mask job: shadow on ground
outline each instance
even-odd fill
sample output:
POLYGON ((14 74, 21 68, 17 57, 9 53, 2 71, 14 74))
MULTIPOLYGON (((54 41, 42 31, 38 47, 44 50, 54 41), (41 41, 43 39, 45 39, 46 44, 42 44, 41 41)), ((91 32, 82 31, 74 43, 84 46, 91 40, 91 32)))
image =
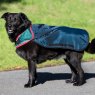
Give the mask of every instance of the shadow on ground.
MULTIPOLYGON (((38 83, 36 84, 42 84, 46 82, 47 81, 60 80, 65 80, 70 78, 71 76, 71 74, 69 73, 64 73, 66 74, 60 73, 56 73, 58 74, 53 73, 55 74, 46 72, 41 73, 43 72, 38 72, 38 83)), ((85 76, 86 80, 91 78, 95 78, 95 73, 85 73, 85 76)))

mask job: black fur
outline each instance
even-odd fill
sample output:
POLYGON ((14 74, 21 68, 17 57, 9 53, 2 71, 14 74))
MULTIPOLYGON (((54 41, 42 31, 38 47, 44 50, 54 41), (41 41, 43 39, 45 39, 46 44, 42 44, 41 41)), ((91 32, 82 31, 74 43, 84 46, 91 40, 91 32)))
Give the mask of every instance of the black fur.
MULTIPOLYGON (((62 49, 48 49, 40 46, 34 42, 29 42, 28 44, 21 47, 17 49, 16 48, 16 52, 17 54, 28 62, 29 75, 29 79, 27 84, 25 84, 25 87, 31 87, 35 85, 35 81, 37 80, 36 68, 36 64, 39 63, 43 62, 49 59, 50 60, 54 58, 57 58, 59 56, 64 55, 66 56, 65 61, 69 66, 72 72, 72 74, 71 79, 66 80, 67 83, 73 83, 73 85, 78 86, 82 85, 86 82, 84 76, 84 72, 81 66, 81 60, 83 56, 85 50, 80 52, 70 50, 62 49)), ((31 21, 28 19, 24 13, 4 13, 1 18, 4 18, 6 21, 5 25, 7 33, 8 33, 8 36, 11 41, 15 43, 16 41, 16 37, 31 25, 31 21)), ((88 47, 86 49, 87 52, 91 53, 95 53, 95 39, 93 39, 91 43, 89 43, 88 47)))

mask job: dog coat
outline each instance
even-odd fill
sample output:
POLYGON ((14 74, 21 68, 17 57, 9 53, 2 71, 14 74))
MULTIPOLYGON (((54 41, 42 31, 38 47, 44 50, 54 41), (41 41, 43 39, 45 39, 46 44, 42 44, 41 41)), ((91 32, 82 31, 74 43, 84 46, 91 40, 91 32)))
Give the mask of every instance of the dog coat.
POLYGON ((30 28, 26 29, 23 33, 18 36, 16 40, 16 48, 18 48, 26 44, 31 41, 33 41, 43 47, 48 48, 53 48, 57 49, 55 48, 68 49, 77 51, 81 51, 83 50, 88 46, 89 42, 89 37, 88 33, 84 30, 76 28, 72 28, 63 26, 49 26, 45 24, 32 24, 34 25, 30 26, 30 28))

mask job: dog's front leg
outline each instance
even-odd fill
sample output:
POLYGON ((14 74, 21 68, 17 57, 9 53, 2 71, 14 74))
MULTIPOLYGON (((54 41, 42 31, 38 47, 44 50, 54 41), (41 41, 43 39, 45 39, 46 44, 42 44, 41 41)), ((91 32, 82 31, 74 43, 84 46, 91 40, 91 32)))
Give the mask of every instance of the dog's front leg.
POLYGON ((29 79, 27 84, 25 84, 25 87, 31 87, 35 85, 37 75, 36 77, 36 62, 32 60, 28 60, 28 65, 29 75, 29 79))

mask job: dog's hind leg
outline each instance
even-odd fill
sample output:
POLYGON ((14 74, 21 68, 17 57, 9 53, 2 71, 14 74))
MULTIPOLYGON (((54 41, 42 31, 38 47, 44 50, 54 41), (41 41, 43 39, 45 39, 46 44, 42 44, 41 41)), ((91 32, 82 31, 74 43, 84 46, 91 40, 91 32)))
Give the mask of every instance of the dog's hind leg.
POLYGON ((66 80, 66 83, 73 83, 77 81, 76 78, 77 80, 77 73, 76 69, 72 66, 72 63, 71 65, 67 59, 64 59, 65 61, 69 66, 71 70, 72 74, 71 78, 66 80))
POLYGON ((70 52, 68 56, 67 55, 67 59, 69 63, 70 64, 68 64, 73 72, 72 74, 71 81, 73 77, 73 80, 74 84, 72 85, 77 86, 79 86, 85 83, 84 72, 81 66, 81 61, 83 54, 83 52, 79 53, 77 52, 70 52), (74 82, 74 78, 76 78, 75 80, 74 82))
POLYGON ((86 81, 84 76, 84 72, 81 66, 81 61, 79 59, 77 63, 77 68, 76 69, 78 73, 78 77, 77 81, 72 85, 77 86, 83 85, 86 81))
POLYGON ((77 86, 79 86, 85 83, 84 72, 81 66, 81 61, 83 54, 83 52, 77 53, 79 52, 75 52, 71 51, 73 52, 67 52, 66 59, 65 60, 67 64, 68 64, 71 69, 72 73, 72 75, 71 79, 65 81, 68 83, 68 82, 71 83, 75 83, 72 85, 77 86))

